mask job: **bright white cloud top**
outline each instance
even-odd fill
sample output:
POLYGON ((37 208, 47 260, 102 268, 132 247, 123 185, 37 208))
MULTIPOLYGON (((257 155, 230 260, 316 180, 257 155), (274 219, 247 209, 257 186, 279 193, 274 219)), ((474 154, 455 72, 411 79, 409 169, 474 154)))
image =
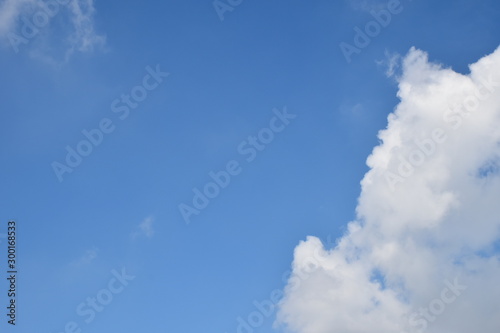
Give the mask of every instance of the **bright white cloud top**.
POLYGON ((498 302, 500 298, 500 266, 498 244, 500 233, 500 104, 500 48, 471 65, 469 74, 464 75, 429 61, 426 53, 412 48, 402 61, 401 74, 398 78, 400 103, 389 117, 387 128, 379 133, 380 145, 375 148, 366 162, 370 168, 361 183, 362 188, 357 209, 357 220, 349 223, 348 231, 333 249, 327 251, 316 237, 309 237, 295 248, 293 271, 278 311, 278 322, 299 333, 390 333, 413 332, 497 333, 500 326, 498 302))

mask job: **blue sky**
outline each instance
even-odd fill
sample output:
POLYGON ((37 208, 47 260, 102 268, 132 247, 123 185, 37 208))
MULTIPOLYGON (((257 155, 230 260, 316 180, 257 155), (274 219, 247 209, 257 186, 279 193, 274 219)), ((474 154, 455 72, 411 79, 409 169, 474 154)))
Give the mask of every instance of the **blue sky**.
MULTIPOLYGON (((73 0, 73 4, 63 5, 37 35, 14 50, 7 34, 22 35, 23 17, 31 19, 40 8, 27 0, 12 11, 12 1, 2 0, 0 7, 2 42, 0 50, 1 132, 0 214, 4 233, 9 219, 18 221, 18 327, 14 328, 3 319, 0 325, 6 331, 61 333, 69 322, 75 322, 83 332, 237 332, 239 316, 246 319, 256 308, 253 302, 267 300, 272 290, 285 288, 284 273, 290 269, 296 245, 308 235, 316 236, 329 246, 347 230, 347 223, 355 219, 361 180, 368 169, 365 160, 378 143, 377 132, 387 126, 387 117, 399 103, 397 81, 385 73, 394 54, 405 55, 413 46, 428 53, 430 60, 467 75, 469 65, 498 48, 500 4, 495 0, 461 1, 400 0, 401 11, 348 63, 339 46, 342 42, 354 45, 355 27, 364 28, 373 18, 369 10, 386 10, 387 1, 243 1, 220 18, 211 1, 116 2, 73 0), (193 188, 201 189, 212 180, 208 173, 221 171, 234 159, 242 169, 218 195, 187 224, 178 208, 181 203, 193 206, 193 188), (55 161, 64 165, 68 146, 74 150, 85 137, 81 131, 97 129, 104 118, 114 126, 71 173, 63 173, 61 182, 52 167, 55 161), (89 323, 75 309, 89 297, 95 297, 123 267, 134 279, 89 323), (269 126, 277 111, 296 115, 249 163, 238 150, 239 145, 269 126), (112 102, 133 91, 148 92, 124 120, 112 108, 112 102), (147 82, 159 84, 151 90, 142 89, 144 77, 156 70, 170 74, 156 80, 151 76, 147 82)), ((267 333, 285 330, 273 327, 274 313, 253 331, 267 333)))

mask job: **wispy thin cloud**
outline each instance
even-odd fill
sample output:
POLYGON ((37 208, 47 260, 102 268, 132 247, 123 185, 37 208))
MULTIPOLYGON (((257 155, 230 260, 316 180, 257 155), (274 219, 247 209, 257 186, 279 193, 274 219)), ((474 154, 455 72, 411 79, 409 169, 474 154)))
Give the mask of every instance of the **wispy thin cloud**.
POLYGON ((155 232, 153 228, 154 218, 150 216, 142 220, 138 226, 136 231, 135 231, 131 233, 131 238, 134 239, 141 236, 143 237, 152 238, 155 232))
POLYGON ((0 3, 0 36, 4 37, 16 27, 17 22, 21 15, 29 9, 29 5, 35 4, 35 0, 5 0, 0 3))
POLYGON ((95 31, 94 17, 95 9, 93 0, 73 0, 69 6, 71 13, 71 20, 73 25, 74 31, 70 38, 71 46, 67 54, 69 55, 75 51, 86 52, 93 51, 95 47, 100 47, 104 46, 106 42, 106 36, 99 34, 95 31))
POLYGON ((395 77, 397 80, 398 73, 401 69, 401 63, 402 59, 400 54, 396 53, 392 53, 387 50, 385 50, 384 55, 385 58, 381 60, 376 61, 376 64, 384 69, 387 77, 395 77))
POLYGON ((83 266, 88 265, 96 258, 97 258, 99 250, 97 247, 91 247, 93 248, 87 250, 82 256, 71 263, 72 267, 79 267, 83 266))
POLYGON ((46 54, 48 50, 62 50, 59 58, 63 58, 65 62, 76 52, 91 52, 97 49, 104 50, 106 45, 106 35, 96 32, 94 16, 96 12, 94 0, 70 0, 66 2, 51 2, 50 7, 43 1, 31 0, 0 0, 0 38, 12 48, 16 53, 26 49, 31 56, 45 60, 53 55, 46 54), (57 39, 52 37, 58 35, 57 39), (33 43, 34 39, 38 42, 33 43))

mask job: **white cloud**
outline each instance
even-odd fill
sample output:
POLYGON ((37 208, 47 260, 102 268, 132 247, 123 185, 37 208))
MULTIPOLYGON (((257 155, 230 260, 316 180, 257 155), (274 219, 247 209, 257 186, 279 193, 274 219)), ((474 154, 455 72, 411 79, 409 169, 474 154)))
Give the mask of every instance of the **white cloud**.
POLYGON ((96 32, 94 19, 95 9, 94 0, 55 0, 51 1, 33 0, 0 0, 0 36, 16 53, 29 46, 31 55, 39 55, 41 59, 49 57, 43 53, 48 49, 61 48, 65 49, 64 54, 66 59, 76 51, 81 52, 88 52, 93 50, 97 47, 105 47, 106 37, 96 32), (37 39, 37 43, 31 42, 37 39))
POLYGON ((148 238, 154 237, 153 236, 155 232, 153 228, 154 218, 150 216, 141 221, 141 222, 138 226, 139 230, 132 233, 131 236, 133 240, 139 236, 144 236, 148 238))
POLYGON ((4 0, 0 5, 0 36, 6 36, 9 31, 15 26, 16 21, 26 4, 35 2, 32 0, 4 0))
POLYGON ((356 103, 354 104, 346 102, 341 105, 340 106, 338 110, 342 115, 355 118, 359 118, 363 116, 365 109, 364 105, 360 103, 356 103))
POLYGON ((385 73, 387 77, 397 76, 398 70, 399 72, 399 67, 401 60, 401 56, 397 53, 392 53, 387 50, 385 50, 384 54, 385 58, 382 60, 376 61, 376 64, 380 66, 385 67, 385 73))
POLYGON ((70 52, 76 50, 84 52, 93 50, 95 46, 102 46, 105 44, 106 40, 105 36, 97 34, 95 31, 93 17, 95 10, 93 0, 80 0, 76 1, 74 0, 69 5, 72 16, 72 21, 74 29, 74 33, 70 38, 72 45, 70 52))
POLYGON ((93 247, 85 252, 82 256, 73 262, 72 261, 72 266, 77 267, 79 267, 90 264, 97 257, 99 250, 97 247, 93 247))
MULTIPOLYGON (((393 333, 412 332, 497 333, 500 326, 499 287, 500 266, 498 244, 500 237, 500 207, 497 203, 500 193, 500 48, 470 66, 470 74, 463 75, 428 61, 427 54, 412 48, 402 61, 398 95, 400 103, 389 117, 387 128, 379 133, 380 143, 366 161, 370 168, 361 183, 362 188, 357 209, 357 219, 349 224, 348 231, 298 286, 289 282, 278 311, 277 322, 298 333, 393 333)), ((311 237, 296 247, 291 281, 314 253, 325 250, 318 239, 311 237)))

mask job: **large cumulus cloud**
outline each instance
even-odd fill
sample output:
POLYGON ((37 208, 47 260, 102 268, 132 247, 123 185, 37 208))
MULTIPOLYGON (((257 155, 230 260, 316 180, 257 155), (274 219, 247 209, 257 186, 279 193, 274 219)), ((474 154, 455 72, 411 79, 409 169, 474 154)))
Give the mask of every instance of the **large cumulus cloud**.
MULTIPOLYGON (((379 133, 380 145, 375 147, 367 162, 370 169, 362 180, 356 220, 349 223, 348 232, 314 266, 300 284, 288 283, 276 320, 290 331, 302 333, 392 333, 411 332, 497 333, 500 327, 500 286, 498 282, 500 275, 499 247, 500 231, 500 73, 500 48, 470 66, 470 74, 464 75, 429 61, 426 53, 412 48, 401 62, 401 73, 398 78, 400 102, 388 118, 387 128, 379 133)), ((295 252, 291 282, 313 254, 325 250, 318 238, 310 237, 298 245, 295 252)))

